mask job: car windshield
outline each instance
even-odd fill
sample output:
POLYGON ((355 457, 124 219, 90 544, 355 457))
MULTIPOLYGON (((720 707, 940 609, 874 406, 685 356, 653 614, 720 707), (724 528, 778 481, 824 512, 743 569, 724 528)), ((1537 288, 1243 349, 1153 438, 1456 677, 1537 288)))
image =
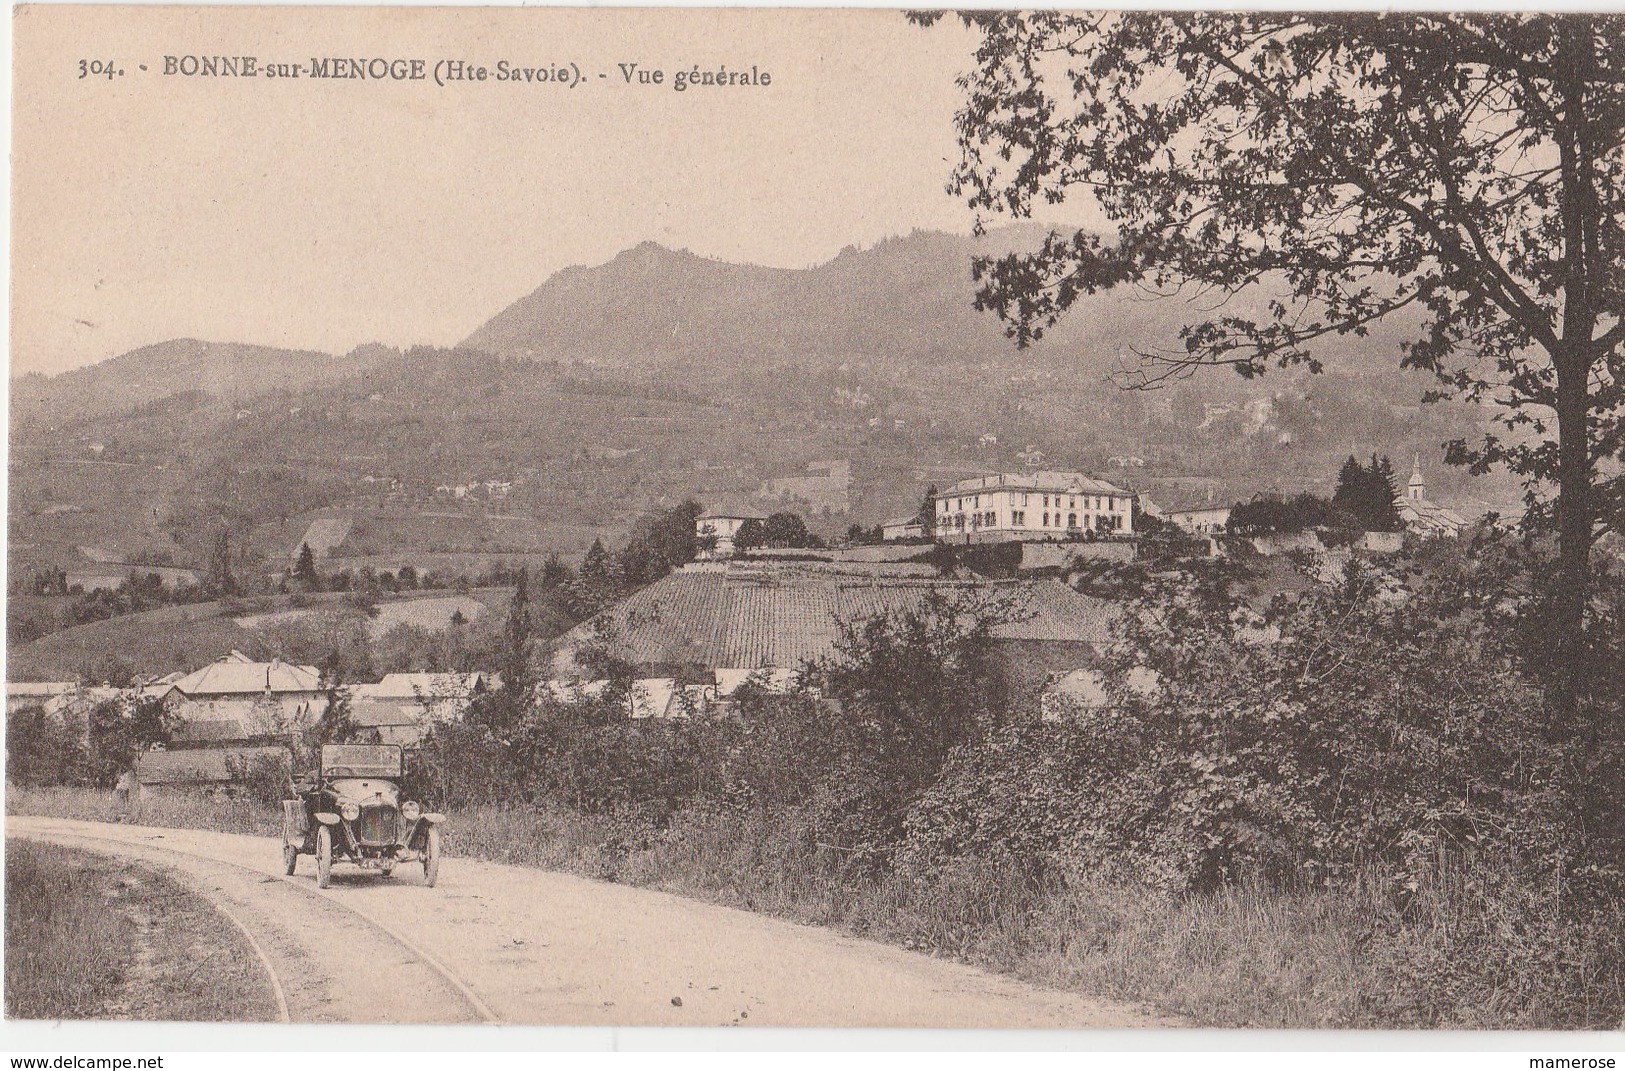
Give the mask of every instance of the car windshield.
POLYGON ((401 775, 402 751, 398 745, 336 744, 323 746, 321 754, 321 767, 323 775, 329 777, 374 777, 397 778, 401 775))

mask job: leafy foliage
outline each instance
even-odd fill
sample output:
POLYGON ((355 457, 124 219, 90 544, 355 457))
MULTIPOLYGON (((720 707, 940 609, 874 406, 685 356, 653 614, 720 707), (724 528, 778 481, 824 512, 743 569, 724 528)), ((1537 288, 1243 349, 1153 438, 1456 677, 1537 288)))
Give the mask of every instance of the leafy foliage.
POLYGON ((1277 495, 1261 495, 1246 503, 1238 503, 1232 508, 1227 526, 1230 531, 1240 534, 1296 533, 1314 529, 1326 529, 1345 532, 1357 529, 1360 523, 1356 516, 1334 503, 1310 493, 1303 493, 1289 498, 1277 495))
POLYGON ((91 783, 105 787, 111 787, 121 774, 133 768, 138 754, 158 744, 167 745, 177 727, 177 718, 162 701, 156 698, 127 695, 121 698, 99 701, 88 714, 88 756, 87 771, 91 783))
POLYGON ((82 783, 87 775, 87 752, 78 734, 63 718, 49 713, 41 705, 25 705, 6 717, 6 778, 12 783, 38 786, 82 783))
MULTIPOLYGON (((1182 573, 1158 576, 1118 623, 1118 640, 1103 666, 1108 700, 1057 723, 1019 723, 955 758, 954 768, 911 819, 915 850, 933 858, 1000 848, 1153 879, 1172 890, 1211 889, 1251 876, 1280 886, 1338 884, 1372 864, 1392 869, 1402 897, 1440 857, 1473 859, 1511 873, 1560 875, 1574 894, 1621 895, 1625 841, 1599 814, 1619 805, 1625 735, 1616 730, 1580 742, 1571 726, 1549 725, 1539 670, 1529 663, 1532 597, 1515 595, 1530 566, 1516 547, 1491 537, 1426 561, 1352 562, 1343 579, 1255 613, 1225 583, 1182 573)), ((1590 716, 1618 726, 1618 699, 1611 710, 1590 716)))
POLYGON ((1400 531, 1404 527, 1394 502, 1399 493, 1391 460, 1373 454, 1369 467, 1350 455, 1340 471, 1331 504, 1349 513, 1366 531, 1400 531))
POLYGON ((1625 76, 1625 22, 1608 15, 1425 13, 1194 13, 971 12, 960 17, 982 37, 959 119, 962 156, 951 185, 978 211, 1028 217, 1036 205, 1089 196, 1116 228, 1115 237, 1051 233, 1037 252, 978 259, 979 307, 997 311, 1021 345, 1034 341, 1086 296, 1122 284, 1215 297, 1216 316, 1186 326, 1176 350, 1146 353, 1127 385, 1149 387, 1204 367, 1229 367, 1251 378, 1274 364, 1320 368, 1326 342, 1363 336, 1380 320, 1408 331, 1401 362, 1435 377, 1433 394, 1489 403, 1503 432, 1449 443, 1448 458, 1482 472, 1502 466, 1527 482, 1532 526, 1557 522, 1563 578, 1550 594, 1559 623, 1554 707, 1565 717, 1581 702, 1591 543, 1625 518, 1625 476, 1617 463, 1625 450, 1625 76))

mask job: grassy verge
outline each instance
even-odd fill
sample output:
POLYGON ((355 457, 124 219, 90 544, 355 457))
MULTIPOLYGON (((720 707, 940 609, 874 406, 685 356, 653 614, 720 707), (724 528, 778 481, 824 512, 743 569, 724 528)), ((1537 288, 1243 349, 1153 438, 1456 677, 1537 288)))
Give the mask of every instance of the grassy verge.
MULTIPOLYGON (((1020 869, 988 862, 957 862, 871 880, 854 880, 834 858, 796 842, 771 822, 689 813, 660 833, 568 811, 486 807, 451 815, 447 854, 557 870, 652 888, 845 932, 984 967, 1046 986, 1150 1005, 1202 1025, 1274 1028, 1620 1028, 1625 1014, 1625 904, 1580 919, 1558 913, 1546 890, 1518 886, 1491 872, 1442 872, 1400 905, 1385 874, 1370 873, 1347 889, 1286 891, 1245 884, 1206 896, 1167 897, 1127 882, 1074 873, 1035 880, 1020 869)), ((279 818, 265 805, 173 800, 149 806, 138 820, 151 824, 274 834, 279 818)), ((102 819, 110 813, 102 794, 63 789, 11 791, 13 812, 102 819)))
POLYGON ((6 1015, 23 1019, 118 1019, 188 1021, 260 1021, 274 1018, 275 1002, 253 954, 235 928, 204 901, 154 869, 56 845, 11 840, 6 843, 5 976, 6 1015))
POLYGON ((176 793, 142 801, 126 816, 114 805, 110 791, 76 787, 39 787, 7 785, 7 812, 14 814, 109 822, 127 821, 157 827, 202 829, 249 835, 280 835, 281 817, 278 809, 247 798, 232 798, 176 793))

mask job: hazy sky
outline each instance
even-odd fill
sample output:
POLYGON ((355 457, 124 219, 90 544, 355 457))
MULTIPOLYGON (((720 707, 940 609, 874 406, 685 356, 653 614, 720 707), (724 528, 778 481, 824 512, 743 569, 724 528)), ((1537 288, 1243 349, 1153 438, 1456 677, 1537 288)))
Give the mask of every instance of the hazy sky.
POLYGON ((968 230, 971 214, 942 190, 957 154, 950 120, 960 97, 952 79, 970 66, 971 38, 955 25, 919 30, 891 11, 706 10, 21 8, 15 19, 12 373, 62 370, 177 336, 343 351, 363 342, 452 344, 564 265, 599 263, 643 239, 732 260, 799 267, 916 227, 968 230), (587 80, 576 89, 492 82, 438 87, 431 81, 373 82, 162 76, 165 55, 254 55, 260 65, 338 56, 466 60, 485 66, 577 63, 587 80), (696 66, 770 70, 772 87, 672 89, 673 73, 696 66), (665 70, 665 86, 626 86, 618 63, 665 70), (109 59, 127 72, 122 78, 79 78, 79 60, 109 59))

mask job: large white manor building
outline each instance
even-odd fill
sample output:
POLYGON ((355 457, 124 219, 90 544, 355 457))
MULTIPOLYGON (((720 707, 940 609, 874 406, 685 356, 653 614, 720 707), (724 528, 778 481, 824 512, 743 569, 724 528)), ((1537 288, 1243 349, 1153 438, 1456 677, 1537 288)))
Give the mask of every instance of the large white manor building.
POLYGON ((935 502, 937 538, 944 541, 985 542, 1056 539, 1092 532, 1101 535, 1132 535, 1135 493, 1077 472, 1040 471, 1026 474, 1005 474, 965 479, 938 493, 935 502))

